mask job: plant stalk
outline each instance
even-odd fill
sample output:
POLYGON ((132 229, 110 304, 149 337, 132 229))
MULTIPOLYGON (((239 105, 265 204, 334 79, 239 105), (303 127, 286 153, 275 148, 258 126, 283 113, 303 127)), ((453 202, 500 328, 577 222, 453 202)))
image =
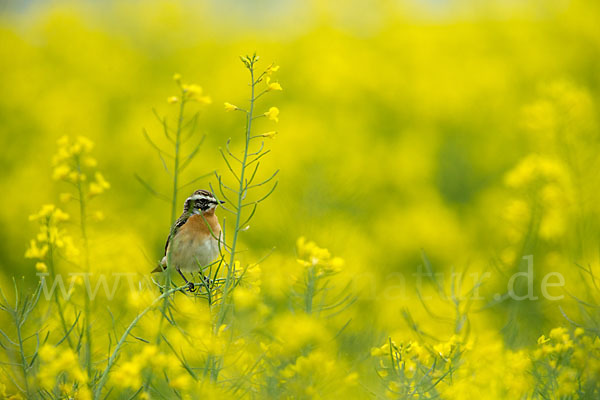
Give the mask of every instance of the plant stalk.
MULTIPOLYGON (((80 211, 80 229, 83 241, 84 259, 84 269, 87 275, 87 279, 89 279, 90 268, 89 245, 87 234, 86 221, 86 206, 83 187, 80 177, 82 172, 81 163, 79 157, 76 157, 76 167, 79 175, 77 181, 77 187, 79 199, 80 211)), ((89 293, 84 294, 84 310, 85 320, 84 325, 86 341, 86 370, 91 383, 92 380, 92 340, 90 314, 90 299, 88 295, 89 293)))
POLYGON ((237 209, 230 254, 230 261, 227 267, 227 275, 224 287, 222 303, 219 312, 217 323, 214 329, 218 330, 223 323, 229 307, 229 293, 231 289, 231 283, 233 279, 236 250, 241 219, 243 196, 245 190, 244 185, 244 181, 248 157, 249 148, 255 99, 255 89, 256 83, 254 79, 254 60, 250 65, 249 69, 251 78, 251 94, 249 111, 246 114, 246 122, 245 143, 243 159, 241 161, 241 166, 239 180, 239 185, 237 201, 237 209))
POLYGON ((132 330, 144 315, 151 310, 156 303, 176 292, 184 289, 188 286, 186 285, 180 287, 174 288, 167 291, 157 298, 132 321, 123 334, 112 353, 100 378, 94 393, 94 399, 99 399, 111 368, 114 364, 121 348, 132 330))

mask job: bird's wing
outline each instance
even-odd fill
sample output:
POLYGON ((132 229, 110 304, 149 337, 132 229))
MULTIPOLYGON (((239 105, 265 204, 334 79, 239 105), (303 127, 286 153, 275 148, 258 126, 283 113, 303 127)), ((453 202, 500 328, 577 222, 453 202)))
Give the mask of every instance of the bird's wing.
POLYGON ((173 226, 169 235, 166 242, 165 247, 164 257, 159 264, 152 272, 160 272, 165 269, 166 265, 166 259, 167 251, 171 238, 174 237, 177 232, 187 221, 189 217, 188 213, 184 212, 177 220, 173 226))
POLYGON ((171 238, 174 237, 177 232, 187 221, 189 217, 188 213, 184 213, 177 219, 167 239, 165 246, 165 251, 164 255, 166 256, 168 247, 170 242, 171 238))

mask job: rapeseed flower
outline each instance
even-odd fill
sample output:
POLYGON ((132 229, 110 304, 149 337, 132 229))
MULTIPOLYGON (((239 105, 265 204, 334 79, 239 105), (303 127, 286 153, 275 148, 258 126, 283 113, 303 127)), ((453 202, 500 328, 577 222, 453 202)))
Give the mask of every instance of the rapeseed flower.
POLYGON ((203 95, 203 91, 202 87, 196 84, 182 84, 182 88, 183 92, 187 99, 198 102, 204 104, 211 104, 212 100, 210 96, 203 95))
POLYGON ((37 377, 42 388, 51 391, 57 383, 57 377, 62 374, 68 376, 69 381, 78 383, 83 387, 87 385, 88 377, 85 372, 81 369, 77 355, 69 348, 57 349, 56 347, 46 344, 40 348, 39 353, 40 360, 42 367, 37 377))
POLYGON ((272 64, 266 69, 265 73, 268 75, 272 75, 271 74, 278 71, 280 67, 279 65, 272 64))
POLYGON ((272 138, 276 136, 278 132, 276 131, 271 131, 261 134, 260 136, 267 138, 272 138))
POLYGON ((44 273, 46 273, 48 270, 48 268, 46 264, 42 262, 37 262, 35 266, 37 272, 44 273))
POLYGON ((279 91, 283 90, 281 85, 277 82, 271 82, 270 76, 266 78, 267 91, 279 91))
POLYGON ((110 184, 108 183, 100 172, 96 172, 95 175, 95 181, 90 183, 89 188, 88 195, 91 197, 101 194, 106 190, 110 188, 110 184))
POLYGON ((231 103, 225 102, 224 105, 225 111, 232 111, 239 110, 239 108, 231 103))
POLYGON ((264 113, 264 116, 269 117, 267 118, 278 123, 279 119, 278 117, 280 112, 278 108, 276 107, 270 107, 268 112, 264 113))

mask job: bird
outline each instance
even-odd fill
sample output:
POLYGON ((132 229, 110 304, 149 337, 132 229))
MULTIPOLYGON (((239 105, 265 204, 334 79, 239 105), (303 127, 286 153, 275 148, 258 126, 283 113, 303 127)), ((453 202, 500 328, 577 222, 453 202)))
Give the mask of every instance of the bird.
POLYGON ((167 268, 167 257, 170 256, 170 263, 178 272, 189 286, 190 291, 194 290, 193 283, 189 282, 182 272, 194 272, 210 264, 219 256, 222 239, 221 227, 218 218, 215 214, 216 207, 226 202, 217 200, 212 192, 201 189, 195 191, 185 200, 183 212, 173 225, 165 245, 165 253, 159 264, 152 272, 160 272, 167 268))

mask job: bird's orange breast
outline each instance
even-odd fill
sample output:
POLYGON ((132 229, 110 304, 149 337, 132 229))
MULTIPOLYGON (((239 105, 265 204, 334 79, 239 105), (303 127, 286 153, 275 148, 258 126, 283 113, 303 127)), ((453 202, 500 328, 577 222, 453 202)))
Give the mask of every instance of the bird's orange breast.
POLYGON ((193 271, 197 270, 199 266, 206 266, 219 256, 221 239, 221 229, 216 216, 205 213, 204 216, 198 215, 190 216, 185 223, 177 232, 173 238, 169 242, 167 253, 172 250, 171 261, 176 267, 182 271, 193 271))
POLYGON ((205 212, 204 216, 198 215, 192 215, 180 229, 178 235, 197 237, 208 237, 213 236, 218 238, 221 231, 217 216, 213 212, 212 215, 205 212))

